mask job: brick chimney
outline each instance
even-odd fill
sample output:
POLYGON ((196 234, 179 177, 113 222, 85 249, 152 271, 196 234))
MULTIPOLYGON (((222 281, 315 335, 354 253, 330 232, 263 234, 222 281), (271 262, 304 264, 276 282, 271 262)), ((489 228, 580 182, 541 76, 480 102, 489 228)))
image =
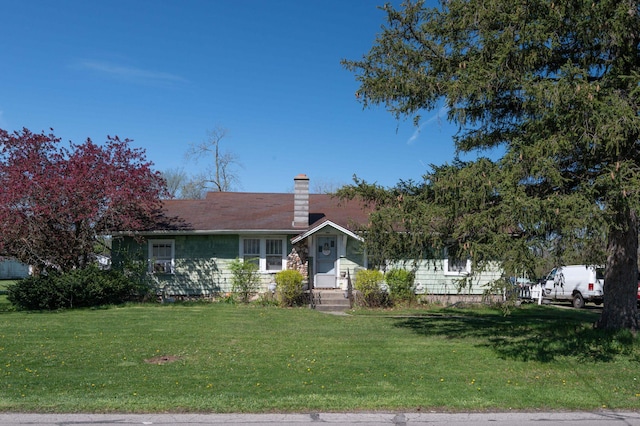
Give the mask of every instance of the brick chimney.
POLYGON ((294 219, 292 225, 296 228, 307 228, 309 225, 309 178, 304 174, 300 174, 294 177, 294 219))

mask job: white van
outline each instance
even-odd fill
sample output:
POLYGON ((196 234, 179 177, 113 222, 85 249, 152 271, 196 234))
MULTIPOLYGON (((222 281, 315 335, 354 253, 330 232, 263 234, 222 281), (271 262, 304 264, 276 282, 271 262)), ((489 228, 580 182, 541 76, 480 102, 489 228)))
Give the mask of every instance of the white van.
POLYGON ((544 282, 544 298, 548 300, 567 301, 572 301, 574 307, 579 308, 584 307, 585 302, 592 302, 599 305, 603 302, 604 286, 604 268, 600 267, 583 265, 569 265, 556 268, 549 273, 544 282))

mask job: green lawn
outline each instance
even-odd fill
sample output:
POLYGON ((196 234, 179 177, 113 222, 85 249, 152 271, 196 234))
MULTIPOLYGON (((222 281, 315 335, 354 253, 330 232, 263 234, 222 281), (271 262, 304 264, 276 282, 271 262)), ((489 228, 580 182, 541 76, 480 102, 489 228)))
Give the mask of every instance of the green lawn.
POLYGON ((134 305, 117 308, 40 313, 0 311, 0 411, 77 412, 233 412, 387 410, 434 410, 623 409, 640 409, 640 347, 630 336, 614 338, 590 329, 597 316, 593 311, 530 306, 504 317, 500 311, 427 310, 415 311, 381 311, 373 315, 333 316, 306 309, 283 309, 217 304, 188 305, 134 305))
POLYGON ((0 291, 6 291, 7 287, 10 285, 15 283, 17 281, 15 280, 0 280, 0 291))

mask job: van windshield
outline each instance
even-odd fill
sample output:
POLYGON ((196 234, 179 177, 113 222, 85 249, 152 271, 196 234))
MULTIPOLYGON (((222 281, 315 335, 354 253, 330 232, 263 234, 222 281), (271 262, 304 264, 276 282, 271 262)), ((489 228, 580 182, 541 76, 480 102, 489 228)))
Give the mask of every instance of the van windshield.
POLYGON ((546 278, 546 280, 551 281, 553 281, 555 277, 557 270, 555 267, 548 275, 546 278))

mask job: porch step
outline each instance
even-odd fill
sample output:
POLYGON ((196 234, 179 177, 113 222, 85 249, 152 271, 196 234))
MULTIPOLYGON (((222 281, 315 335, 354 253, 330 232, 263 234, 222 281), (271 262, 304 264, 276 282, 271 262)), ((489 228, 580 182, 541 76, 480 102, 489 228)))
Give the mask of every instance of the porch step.
POLYGON ((313 302, 312 307, 319 311, 332 312, 343 312, 348 310, 351 308, 349 299, 345 297, 343 290, 316 290, 313 291, 313 302))

